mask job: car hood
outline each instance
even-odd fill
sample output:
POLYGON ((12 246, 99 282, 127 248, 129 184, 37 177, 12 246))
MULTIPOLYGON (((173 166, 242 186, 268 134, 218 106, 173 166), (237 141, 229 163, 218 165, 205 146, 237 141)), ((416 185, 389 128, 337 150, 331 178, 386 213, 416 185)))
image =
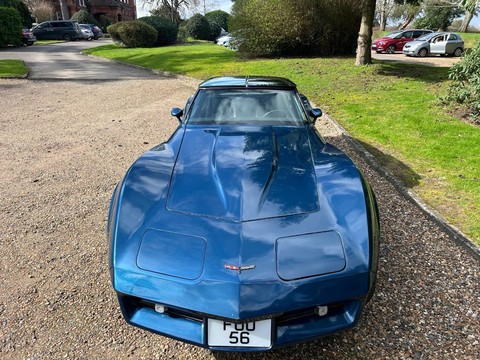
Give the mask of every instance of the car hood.
POLYGON ((248 221, 290 215, 304 214, 318 211, 319 207, 317 189, 317 184, 308 135, 305 127, 245 126, 214 126, 210 127, 190 126, 186 130, 180 151, 174 169, 168 194, 167 210, 200 216, 220 218, 236 221, 248 221))
POLYGON ((384 38, 379 38, 374 40, 373 43, 375 43, 387 41, 392 40, 391 38, 383 37, 384 38))

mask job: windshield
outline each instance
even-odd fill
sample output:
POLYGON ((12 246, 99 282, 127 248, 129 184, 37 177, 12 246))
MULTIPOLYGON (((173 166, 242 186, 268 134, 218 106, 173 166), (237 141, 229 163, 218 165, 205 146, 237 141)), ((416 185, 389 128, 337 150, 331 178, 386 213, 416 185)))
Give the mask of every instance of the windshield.
POLYGON ((307 120, 299 99, 294 90, 252 89, 201 89, 195 99, 191 106, 187 120, 188 124, 223 124, 296 125, 301 125, 307 120))
POLYGON ((385 36, 387 38, 394 38, 402 32, 400 31, 394 31, 385 36))
POLYGON ((426 35, 423 35, 423 36, 416 39, 418 41, 426 41, 433 37, 434 35, 435 37, 435 33, 430 33, 426 35))

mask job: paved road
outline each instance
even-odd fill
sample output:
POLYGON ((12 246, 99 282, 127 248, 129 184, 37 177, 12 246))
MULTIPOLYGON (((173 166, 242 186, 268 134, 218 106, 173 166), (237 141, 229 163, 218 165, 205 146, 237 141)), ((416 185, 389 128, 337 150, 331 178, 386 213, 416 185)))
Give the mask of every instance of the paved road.
POLYGON ((0 59, 18 59, 23 60, 30 69, 29 79, 48 79, 83 80, 122 80, 129 79, 150 78, 156 76, 149 71, 132 67, 126 65, 114 63, 91 57, 81 54, 82 50, 111 43, 109 39, 103 39, 96 41, 81 41, 58 43, 46 45, 42 45, 36 44, 30 47, 10 48, 0 50, 0 59))

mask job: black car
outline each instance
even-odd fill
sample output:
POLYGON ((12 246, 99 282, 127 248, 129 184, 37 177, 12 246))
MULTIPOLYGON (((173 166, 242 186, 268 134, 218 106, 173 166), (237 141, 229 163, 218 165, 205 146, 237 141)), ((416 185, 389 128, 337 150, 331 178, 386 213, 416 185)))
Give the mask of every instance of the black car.
POLYGON ((34 43, 37 39, 29 29, 25 28, 23 28, 22 31, 22 41, 24 45, 30 46, 34 44, 34 43))
POLYGON ((83 39, 83 35, 81 29, 76 21, 68 20, 59 20, 55 21, 47 21, 43 22, 36 26, 32 30, 33 34, 40 40, 63 40, 67 41, 83 39))

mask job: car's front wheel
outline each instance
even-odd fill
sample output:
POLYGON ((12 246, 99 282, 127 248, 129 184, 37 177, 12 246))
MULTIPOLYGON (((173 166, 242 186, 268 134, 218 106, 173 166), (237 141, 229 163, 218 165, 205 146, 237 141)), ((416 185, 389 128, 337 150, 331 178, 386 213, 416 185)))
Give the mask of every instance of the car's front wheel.
POLYGON ((72 36, 69 34, 65 34, 63 38, 64 38, 65 42, 66 40, 67 42, 72 40, 72 36))
POLYGON ((395 46, 396 45, 389 45, 386 50, 386 53, 390 54, 394 54, 396 49, 395 46))
POLYGON ((419 50, 418 55, 420 57, 426 57, 428 53, 427 49, 423 48, 419 50))
POLYGON ((33 41, 29 41, 28 43, 27 41, 27 46, 31 46, 35 43, 33 41))
POLYGON ((461 56, 463 52, 461 48, 456 48, 453 54, 454 56, 459 57, 461 56))

